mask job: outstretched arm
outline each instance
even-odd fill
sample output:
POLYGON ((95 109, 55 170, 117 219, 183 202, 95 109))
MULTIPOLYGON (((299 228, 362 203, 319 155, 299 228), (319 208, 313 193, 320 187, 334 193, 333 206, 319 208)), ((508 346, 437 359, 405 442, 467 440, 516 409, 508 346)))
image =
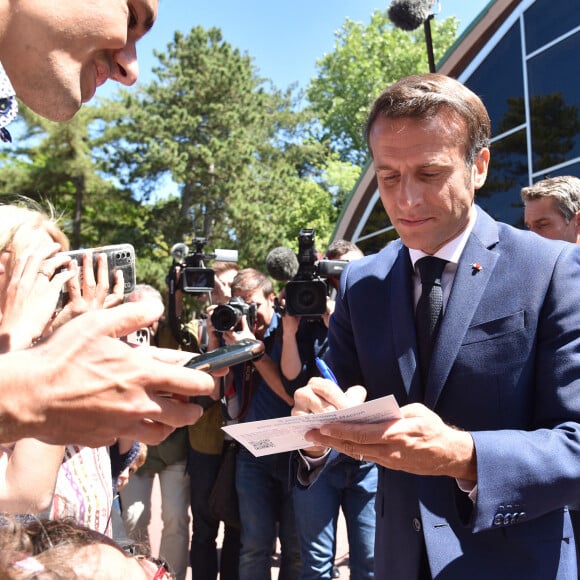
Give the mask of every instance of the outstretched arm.
POLYGON ((121 435, 152 444, 160 443, 176 427, 195 423, 202 414, 200 406, 187 402, 188 396, 210 394, 214 389, 214 380, 209 374, 181 367, 192 355, 182 351, 149 348, 133 349, 116 338, 152 324, 162 315, 163 304, 153 306, 145 301, 120 305, 114 308, 83 314, 66 324, 32 349, 0 355, 0 442, 13 441, 26 437, 34 437, 53 444, 73 443, 91 446, 110 445, 121 435))
MULTIPOLYGON (((264 354, 263 356, 252 363, 270 389, 288 405, 293 406, 293 399, 286 391, 281 378, 278 364, 273 361, 268 354, 264 354)), ((228 331, 223 334, 226 343, 230 344, 246 338, 256 339, 249 326, 245 315, 241 318, 242 330, 238 332, 228 331)))
POLYGON ((39 513, 50 507, 59 470, 62 463, 64 452, 64 446, 49 445, 34 439, 22 439, 15 443, 12 452, 5 451, 1 462, 2 470, 0 474, 0 512, 16 514, 21 513, 39 513))
POLYGON ((282 342, 282 346, 280 362, 280 369, 284 377, 290 381, 297 378, 302 370, 302 362, 298 346, 296 335, 298 331, 300 321, 300 317, 292 316, 286 313, 282 320, 283 335, 282 342))

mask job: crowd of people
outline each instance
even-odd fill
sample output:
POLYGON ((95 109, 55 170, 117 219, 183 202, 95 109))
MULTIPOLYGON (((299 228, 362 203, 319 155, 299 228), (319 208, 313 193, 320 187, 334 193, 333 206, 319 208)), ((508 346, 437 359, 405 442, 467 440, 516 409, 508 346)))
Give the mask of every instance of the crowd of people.
MULTIPOLYGON (((317 493, 294 489, 290 482, 291 454, 286 453, 257 458, 243 448, 237 449, 235 483, 231 493, 236 493, 239 513, 238 522, 223 521, 224 533, 220 551, 216 545, 221 518, 213 512, 210 499, 222 461, 231 442, 220 428, 229 422, 250 421, 289 416, 293 403, 293 391, 317 373, 314 358, 324 354, 327 329, 334 302, 329 295, 324 315, 308 318, 283 314, 284 291, 277 295, 271 280, 265 273, 230 262, 212 263, 215 281, 205 316, 187 322, 193 339, 189 341, 194 352, 205 352, 249 338, 261 340, 265 345, 265 353, 257 360, 232 367, 226 375, 216 378, 213 403, 206 406, 203 417, 183 433, 179 429, 161 444, 148 447, 148 458, 120 492, 120 509, 125 527, 119 532, 149 551, 148 528, 151 522, 151 495, 153 478, 159 476, 162 526, 159 554, 172 566, 177 578, 185 578, 188 560, 195 580, 214 580, 218 577, 228 580, 270 577, 275 545, 280 544, 280 577, 290 579, 329 578, 338 573, 334 567, 337 523, 341 505, 347 518, 351 558, 350 567, 353 578, 372 578, 374 530, 374 494, 376 490, 376 466, 366 461, 364 465, 345 456, 324 485, 316 486, 317 493), (229 305, 232 298, 242 300, 255 314, 241 316, 233 327, 216 331, 213 320, 217 307, 229 305), (188 553, 189 507, 192 515, 191 546, 188 553)), ((347 261, 363 257, 362 252, 352 243, 340 240, 328 247, 327 257, 347 261)), ((338 277, 328 276, 328 291, 338 288, 338 277)), ((138 285, 128 300, 145 293, 146 287, 138 285)), ((151 329, 152 342, 157 342, 158 329, 151 329)))
MULTIPOLYGON (((0 453, 0 511, 26 526, 26 522, 55 521, 71 522, 114 540, 144 557, 152 551, 148 532, 152 517, 152 493, 154 478, 160 478, 162 531, 159 552, 177 579, 185 580, 189 564, 196 580, 225 579, 269 577, 274 547, 278 538, 281 545, 280 578, 322 578, 331 572, 334 560, 335 532, 339 507, 355 501, 348 513, 354 554, 361 554, 360 573, 353 567, 353 577, 372 578, 373 519, 366 513, 373 510, 377 471, 371 463, 362 466, 348 458, 343 481, 334 489, 335 501, 319 514, 308 506, 302 510, 307 519, 295 517, 294 501, 320 503, 322 496, 302 491, 295 497, 290 481, 290 453, 257 458, 243 448, 237 452, 235 490, 239 507, 239 524, 226 523, 220 558, 216 541, 221 520, 210 510, 210 496, 228 441, 220 427, 230 421, 252 421, 290 415, 295 387, 303 385, 313 373, 314 356, 322 356, 333 301, 329 296, 325 315, 310 320, 279 313, 285 298, 276 296, 272 282, 266 274, 251 268, 241 269, 236 263, 214 262, 215 288, 209 295, 207 314, 186 323, 192 352, 204 352, 251 337, 265 342, 266 352, 259 360, 232 367, 227 374, 214 379, 213 401, 196 424, 176 429, 161 443, 147 446, 136 440, 120 438, 111 446, 53 445, 31 438, 3 444, 0 453), (216 307, 227 305, 232 297, 239 297, 256 312, 250 321, 245 314, 231 329, 216 331, 212 321, 216 307), (323 529, 328 539, 320 552, 315 529, 323 529), (299 328, 316 328, 314 342, 311 332, 295 332, 299 328), (191 549, 189 535, 190 506, 193 519, 191 549), (299 341, 300 350, 284 346, 299 341), (359 486, 359 480, 369 480, 365 486, 359 486), (360 469, 362 475, 351 478, 360 469)), ((16 205, 0 205, 0 221, 7 235, 2 236, 2 302, 0 326, 3 336, 11 338, 5 349, 22 349, 49 335, 68 320, 90 309, 113 308, 122 302, 147 304, 151 309, 165 308, 160 291, 140 283, 125 297, 122 272, 117 272, 114 289, 110 291, 107 257, 99 254, 96 278, 91 254, 85 254, 81 266, 63 256, 51 257, 57 249, 66 249, 69 243, 53 217, 28 200, 16 205), (67 268, 56 274, 37 274, 52 260, 67 268), (61 310, 56 308, 63 284, 67 285, 69 299, 61 310)), ((163 333, 167 323, 164 317, 130 336, 119 337, 134 348, 145 348, 149 345, 178 347, 176 340, 163 333)), ((363 256, 355 245, 340 241, 328 249, 332 258, 352 259, 363 256)), ((337 287, 338 280, 329 276, 329 290, 337 287)))
MULTIPOLYGON (((270 578, 274 545, 280 541, 280 579, 334 578, 337 516, 342 508, 347 523, 351 579, 410 580, 479 578, 566 579, 578 577, 576 542, 580 471, 580 318, 579 179, 568 176, 551 177, 522 190, 528 233, 495 221, 475 204, 475 192, 484 186, 490 164, 490 118, 480 98, 453 78, 431 73, 401 78, 375 99, 365 131, 384 209, 400 237, 377 254, 368 257, 343 240, 327 249, 327 257, 351 261, 337 280, 328 275, 327 312, 307 317, 284 311, 284 291, 277 295, 269 277, 259 270, 215 263, 216 283, 206 315, 187 322, 190 349, 162 341, 164 303, 156 289, 140 284, 126 297, 122 272, 117 272, 111 289, 105 256, 85 255, 80 263, 65 254, 69 244, 51 212, 28 201, 0 206, 0 575, 4 578, 184 578, 189 563, 194 580, 259 580, 270 578), (371 424, 333 423, 307 433, 311 446, 296 452, 256 457, 243 448, 236 449, 233 485, 238 515, 227 520, 214 509, 213 493, 232 445, 220 428, 229 422, 246 422, 339 409, 389 394, 396 396, 401 418, 371 424), (183 367, 193 354, 247 338, 262 340, 266 352, 259 358, 214 375, 183 367), (151 491, 154 478, 159 477, 163 526, 160 558, 152 556, 147 533, 151 515, 151 491), (216 329, 212 314, 234 296, 250 307, 230 329, 216 329), (323 358, 336 377, 336 382, 320 377, 315 359, 323 358), (221 520, 226 523, 220 559, 216 540, 221 520)), ((136 43, 155 23, 158 0, 47 3, 27 0, 0 0, 0 140, 10 142, 9 124, 17 116, 17 97, 35 112, 54 121, 69 120, 108 78, 129 86, 138 78, 136 43)))

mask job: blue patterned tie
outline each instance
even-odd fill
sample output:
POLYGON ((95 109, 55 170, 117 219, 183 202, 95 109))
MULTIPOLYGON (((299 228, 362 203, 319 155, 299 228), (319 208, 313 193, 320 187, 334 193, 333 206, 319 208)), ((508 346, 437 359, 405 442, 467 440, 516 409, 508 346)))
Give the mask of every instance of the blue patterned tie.
POLYGON ((415 311, 415 321, 419 353, 419 362, 423 386, 425 387, 430 363, 433 344, 442 315, 443 297, 441 282, 442 274, 447 261, 433 256, 426 256, 417 261, 415 265, 419 272, 421 280, 422 292, 415 311))

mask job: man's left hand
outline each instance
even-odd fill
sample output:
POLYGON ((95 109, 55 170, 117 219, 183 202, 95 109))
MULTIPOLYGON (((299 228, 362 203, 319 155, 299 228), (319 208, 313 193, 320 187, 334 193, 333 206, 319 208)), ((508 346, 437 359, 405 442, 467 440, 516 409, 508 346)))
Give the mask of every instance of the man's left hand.
POLYGON ((422 404, 415 403, 401 407, 402 417, 396 420, 374 424, 333 423, 307 433, 306 439, 324 447, 331 447, 340 452, 358 459, 374 462, 390 469, 400 470, 419 475, 442 475, 475 482, 477 478, 475 446, 470 434, 445 424, 440 417, 422 404))

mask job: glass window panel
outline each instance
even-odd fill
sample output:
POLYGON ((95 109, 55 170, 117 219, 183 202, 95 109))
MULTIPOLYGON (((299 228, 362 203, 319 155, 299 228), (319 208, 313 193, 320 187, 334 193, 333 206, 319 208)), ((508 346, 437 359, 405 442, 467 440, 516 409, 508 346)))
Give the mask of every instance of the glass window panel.
POLYGON ((382 231, 380 233, 363 240, 354 240, 365 254, 377 253, 390 241, 399 237, 394 229, 390 229, 385 232, 381 230, 393 227, 379 198, 375 204, 363 229, 360 235, 362 237, 369 236, 375 232, 382 231))
POLYGON ((580 32, 535 57, 528 62, 528 68, 533 154, 533 168, 534 172, 565 162, 580 156, 580 76, 574 72, 580 53, 580 32))
POLYGON ((580 0, 538 0, 526 11, 524 17, 527 55, 531 53, 576 27, 580 24, 580 0))
POLYGON ((398 238, 398 235, 394 229, 384 232, 363 240, 356 241, 357 246, 362 250, 365 255, 368 255, 376 253, 383 249, 388 243, 398 238))
POLYGON ((386 229, 392 225, 379 198, 377 198, 374 207, 369 216, 367 221, 360 234, 361 237, 368 235, 380 230, 386 229))
POLYGON ((484 61, 469 78, 465 84, 482 99, 490 115, 492 126, 492 135, 497 135, 523 124, 525 120, 523 78, 522 73, 520 31, 517 22, 499 42, 484 61))
POLYGON ((534 181, 535 182, 545 178, 558 176, 571 175, 580 178, 580 161, 578 162, 559 169, 550 171, 535 178, 534 181))
POLYGON ((528 185, 528 175, 525 131, 521 130, 505 138, 493 143, 491 147, 491 158, 489 172, 485 186, 480 190, 476 191, 476 203, 495 219, 522 228, 524 227, 523 216, 523 204, 520 196, 521 188, 528 185))

